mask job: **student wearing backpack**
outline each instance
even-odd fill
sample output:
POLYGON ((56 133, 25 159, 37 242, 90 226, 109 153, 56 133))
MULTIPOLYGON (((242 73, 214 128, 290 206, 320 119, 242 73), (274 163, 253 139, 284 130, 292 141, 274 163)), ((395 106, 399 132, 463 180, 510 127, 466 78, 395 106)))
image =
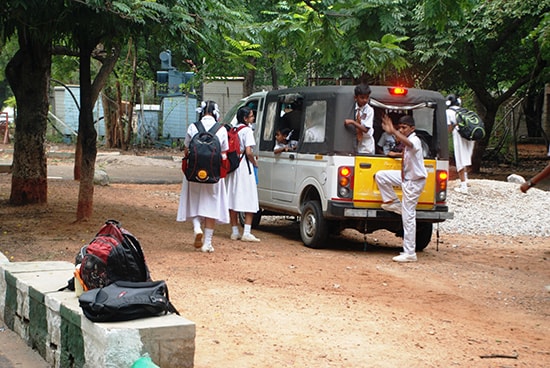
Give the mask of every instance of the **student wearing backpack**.
POLYGON ((473 152, 475 142, 464 138, 458 132, 456 109, 461 106, 460 100, 454 95, 452 94, 447 96, 447 104, 448 108, 446 109, 448 129, 452 135, 455 161, 458 174, 460 181, 460 186, 453 189, 457 192, 464 194, 468 194, 467 177, 467 172, 470 165, 471 167, 471 159, 473 152))
MULTIPOLYGON (((229 223, 229 213, 227 192, 225 179, 221 178, 217 183, 203 183, 188 181, 184 174, 177 215, 177 221, 182 222, 192 219, 193 223, 195 242, 195 247, 200 247, 202 252, 213 252, 212 239, 216 222, 223 223, 229 223), (204 220, 204 235, 201 227, 201 220, 204 220)), ((200 120, 207 132, 210 129, 216 124, 219 117, 218 105, 213 101, 203 101, 197 110, 200 120)), ((228 141, 227 130, 222 126, 217 130, 216 135, 220 143, 222 157, 225 157, 228 146, 228 141)), ((189 144, 194 136, 198 133, 198 129, 195 124, 191 124, 188 128, 184 143, 185 143, 184 155, 187 156, 189 144)))
POLYGON ((245 106, 239 109, 236 116, 237 120, 237 124, 238 136, 240 144, 240 152, 244 153, 236 170, 229 173, 226 179, 228 195, 230 220, 232 229, 231 239, 249 242, 259 242, 260 240, 251 233, 251 226, 254 214, 259 210, 257 188, 254 170, 257 164, 253 151, 255 144, 254 133, 250 126, 254 121, 255 117, 253 112, 250 108, 245 106), (242 237, 239 232, 238 217, 239 212, 245 212, 245 223, 242 237))

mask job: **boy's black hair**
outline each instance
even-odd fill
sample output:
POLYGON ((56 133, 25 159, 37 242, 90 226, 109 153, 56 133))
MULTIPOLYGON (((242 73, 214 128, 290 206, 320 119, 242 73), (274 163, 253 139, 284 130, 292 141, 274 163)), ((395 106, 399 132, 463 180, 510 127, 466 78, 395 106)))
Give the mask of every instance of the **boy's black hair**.
POLYGON ((399 118, 399 124, 402 124, 410 126, 415 126, 415 122, 412 116, 410 115, 405 115, 399 118))
POLYGON ((367 84, 359 84, 361 85, 357 85, 354 90, 354 94, 355 96, 364 95, 370 95, 371 93, 371 89, 369 85, 367 84))
POLYGON ((282 135, 285 137, 287 137, 291 130, 288 128, 280 128, 282 129, 277 129, 281 134, 282 135))

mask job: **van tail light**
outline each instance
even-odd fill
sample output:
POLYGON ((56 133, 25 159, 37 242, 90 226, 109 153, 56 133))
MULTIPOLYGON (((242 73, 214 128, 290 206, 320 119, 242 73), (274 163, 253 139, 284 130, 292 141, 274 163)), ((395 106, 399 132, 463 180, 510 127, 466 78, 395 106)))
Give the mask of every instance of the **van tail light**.
POLYGON ((353 182, 354 168, 346 166, 342 166, 338 168, 338 186, 337 191, 338 197, 342 198, 351 199, 353 196, 353 182))
POLYGON ((436 199, 436 203, 440 204, 444 204, 446 202, 447 190, 448 176, 448 172, 445 170, 437 170, 436 173, 436 186, 435 191, 436 199))

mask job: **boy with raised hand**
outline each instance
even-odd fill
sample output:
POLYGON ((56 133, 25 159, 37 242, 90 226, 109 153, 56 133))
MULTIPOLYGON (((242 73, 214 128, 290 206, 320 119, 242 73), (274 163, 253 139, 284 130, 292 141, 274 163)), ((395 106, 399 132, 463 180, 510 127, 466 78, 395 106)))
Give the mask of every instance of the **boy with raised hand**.
POLYGON ((415 135, 415 123, 413 117, 406 114, 399 119, 398 130, 394 127, 390 118, 386 114, 382 119, 382 127, 386 132, 394 135, 404 146, 401 170, 381 170, 376 173, 375 178, 382 197, 383 202, 381 206, 384 210, 394 212, 401 215, 404 233, 403 240, 403 252, 392 259, 397 262, 416 262, 417 258, 415 250, 416 246, 416 206, 426 183, 427 173, 424 163, 421 139, 415 135), (400 203, 393 187, 398 185, 402 190, 402 202, 400 203))

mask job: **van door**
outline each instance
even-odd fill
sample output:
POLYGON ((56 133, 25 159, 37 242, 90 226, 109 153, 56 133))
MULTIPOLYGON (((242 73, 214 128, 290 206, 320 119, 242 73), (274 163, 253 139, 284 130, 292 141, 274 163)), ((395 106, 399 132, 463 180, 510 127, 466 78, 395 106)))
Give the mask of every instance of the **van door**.
POLYGON ((272 203, 278 203, 283 204, 292 202, 295 195, 295 186, 296 168, 295 161, 297 156, 297 152, 283 152, 277 155, 273 152, 275 144, 275 140, 274 136, 284 110, 284 105, 277 101, 271 101, 265 105, 265 114, 259 129, 259 133, 258 137, 260 141, 258 177, 258 191, 260 203, 263 200, 272 203))

